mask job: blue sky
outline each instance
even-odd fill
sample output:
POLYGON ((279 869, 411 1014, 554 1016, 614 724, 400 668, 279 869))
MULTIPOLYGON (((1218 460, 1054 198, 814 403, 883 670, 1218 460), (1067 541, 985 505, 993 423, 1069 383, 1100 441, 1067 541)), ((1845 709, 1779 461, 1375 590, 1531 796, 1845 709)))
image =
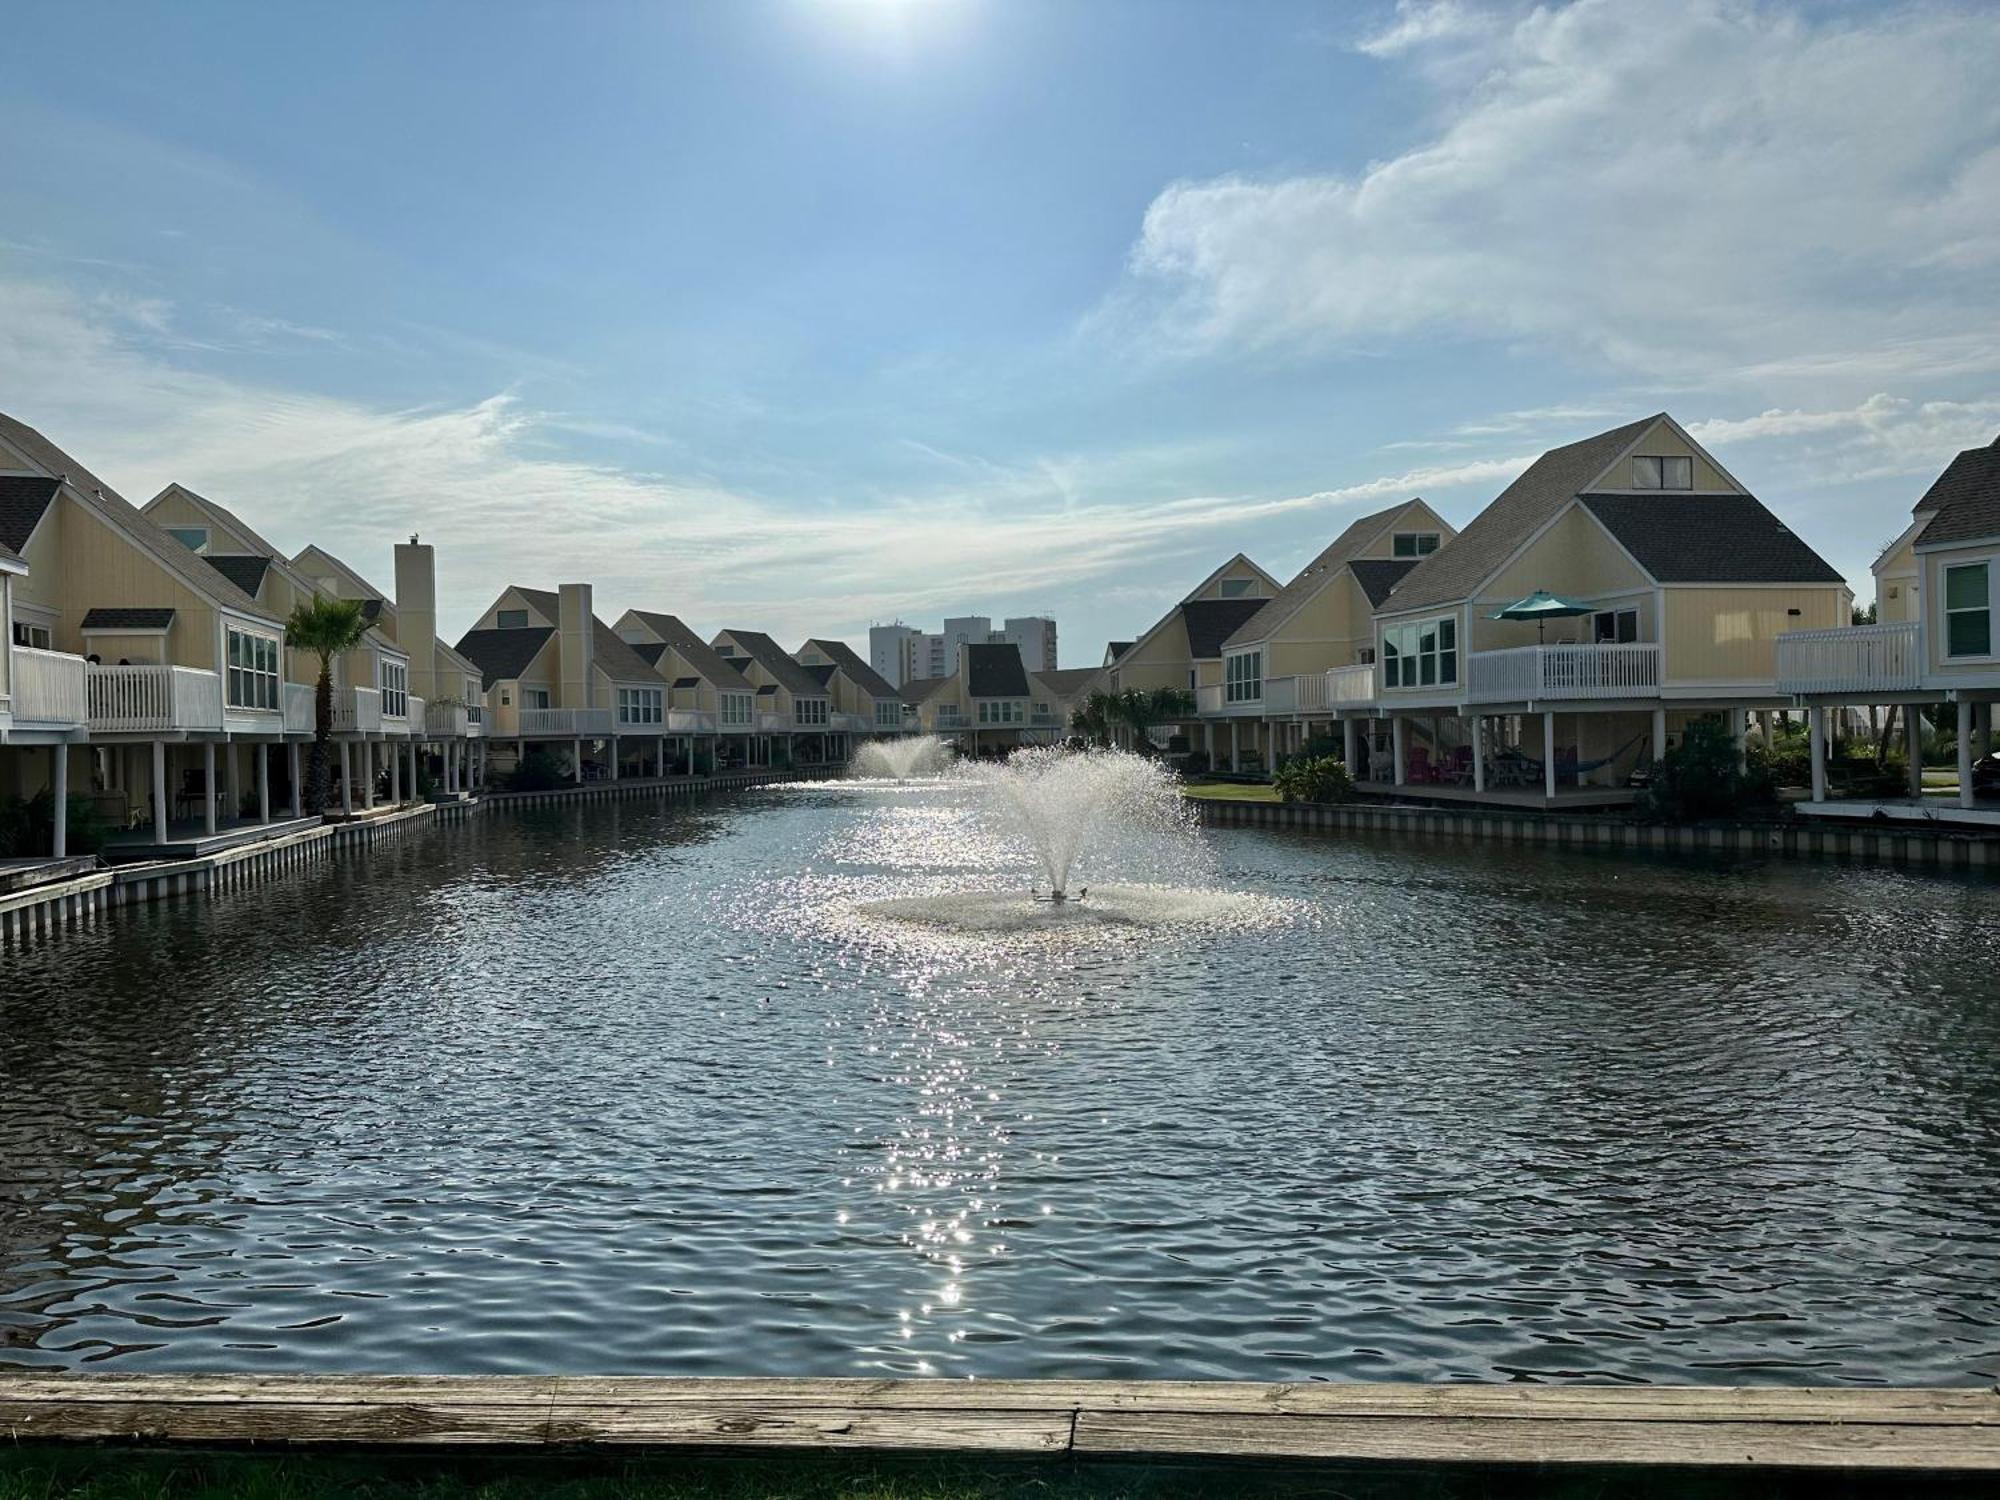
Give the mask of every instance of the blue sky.
POLYGON ((607 617, 633 603, 679 611, 701 630, 732 624, 861 638, 870 619, 1055 610, 1067 665, 1091 662, 1237 549, 1285 576, 1357 513, 1418 493, 1462 521, 1541 448, 1665 407, 1867 592, 1866 564, 1952 452, 2000 433, 2000 6, 1721 3, 1202 4, 1155 0, 731 0, 720 4, 118 5, 25 2, 9 10, 17 56, 61 60, 0 78, 0 399, 139 501, 175 479, 234 507, 282 545, 319 541, 385 582, 391 542, 414 529, 437 543, 447 627, 462 625, 506 582, 593 581, 607 617))

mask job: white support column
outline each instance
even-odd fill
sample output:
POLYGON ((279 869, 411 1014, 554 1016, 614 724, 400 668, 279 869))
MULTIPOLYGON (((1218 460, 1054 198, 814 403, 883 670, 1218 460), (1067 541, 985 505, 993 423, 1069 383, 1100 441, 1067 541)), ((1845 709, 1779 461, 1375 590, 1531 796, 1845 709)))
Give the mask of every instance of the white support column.
POLYGON ((1344 763, 1352 777, 1358 779, 1357 754, 1358 728, 1356 721, 1348 719, 1342 722, 1344 763))
POLYGON ((1957 761, 1959 781, 1959 805, 1963 808, 1972 808, 1975 802, 1972 779, 1974 730, 1977 705, 1961 699, 1957 705, 1957 761))
POLYGON ((618 737, 614 734, 607 741, 609 752, 609 779, 615 783, 619 778, 620 745, 618 737))
POLYGON ((340 744, 340 762, 339 766, 340 786, 340 799, 343 813, 351 818, 353 811, 353 783, 351 765, 351 747, 348 741, 342 740, 340 744))
POLYGON ((263 742, 257 742, 252 748, 252 763, 257 782, 258 800, 258 820, 261 825, 268 825, 271 821, 269 777, 268 746, 263 742))
POLYGON ((51 747, 51 784, 53 828, 52 856, 57 859, 67 858, 68 747, 68 743, 57 743, 51 747))
POLYGON ((1920 798, 1922 793, 1923 750, 1922 721, 1919 704, 1907 703, 1902 706, 1905 734, 1907 786, 1909 794, 1913 799, 1920 798))
POLYGON ((573 779, 575 783, 581 784, 584 778, 582 741, 578 739, 573 739, 573 779))
POLYGON ((154 812, 154 826, 156 843, 163 846, 169 842, 167 768, 167 748, 164 741, 154 740, 152 744, 152 773, 154 812))
POLYGON ((1767 754, 1775 748, 1774 714, 1771 710, 1759 711, 1758 717, 1760 724, 1762 745, 1767 754))
POLYGON ((1204 752, 1211 769, 1213 770, 1215 750, 1213 721, 1204 721, 1203 727, 1204 741, 1204 752))
POLYGON ((1811 774, 1811 798, 1814 803, 1825 803, 1827 783, 1826 766, 1826 710, 1815 706, 1807 709, 1811 774))
POLYGON ((288 770, 291 789, 291 811, 294 818, 303 817, 303 803, 304 791, 301 772, 301 746, 294 741, 287 744, 288 756, 288 770))
POLYGON ((376 742, 364 739, 361 743, 362 757, 362 771, 361 784, 364 810, 372 811, 375 805, 375 784, 377 764, 376 742))
POLYGON ((1667 750, 1667 722, 1665 708, 1655 708, 1651 715, 1651 759, 1656 762, 1663 760, 1667 750))
POLYGON ((214 742, 204 742, 203 804, 205 832, 213 836, 217 831, 217 820, 216 809, 218 797, 218 789, 216 777, 216 748, 214 742))
POLYGON ((1544 767, 1545 796, 1552 802, 1557 793, 1557 779, 1555 745, 1555 714, 1551 710, 1543 713, 1544 767))
POLYGON ((393 743, 389 747, 389 772, 390 778, 389 799, 393 806, 402 803, 402 747, 393 743))
POLYGON ((1241 768, 1240 757, 1240 744, 1239 723, 1234 719, 1230 720, 1230 763, 1232 773, 1240 773, 1241 768))
POLYGON ((238 769, 237 746, 232 739, 222 744, 223 768, 223 816, 227 819, 238 817, 242 801, 238 769))
POLYGON ((1747 766, 1751 714, 1749 710, 1730 709, 1727 714, 1731 730, 1736 763, 1739 771, 1747 766))
POLYGON ((656 736, 656 752, 654 764, 654 775, 656 779, 664 779, 666 774, 665 755, 665 738, 661 736, 656 736))
POLYGON ((1407 784, 1406 751, 1404 719, 1401 715, 1392 715, 1391 722, 1392 783, 1399 787, 1407 784))
POLYGON ((1474 791, 1484 793, 1486 760, 1485 741, 1485 716, 1475 713, 1471 719, 1471 738, 1473 781, 1474 791))

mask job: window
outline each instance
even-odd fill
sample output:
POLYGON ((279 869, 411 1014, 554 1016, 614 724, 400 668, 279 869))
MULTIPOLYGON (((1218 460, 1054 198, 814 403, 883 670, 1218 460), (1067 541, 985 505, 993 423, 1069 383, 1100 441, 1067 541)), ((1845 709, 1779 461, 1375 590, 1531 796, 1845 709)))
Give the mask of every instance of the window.
POLYGON ((720 723, 727 725, 749 725, 753 718, 753 699, 751 695, 740 693, 726 693, 721 695, 720 723))
POLYGON ((496 612, 496 629, 526 629, 529 624, 529 612, 525 609, 504 609, 496 612))
POLYGON ((1248 579, 1222 579, 1219 585, 1219 598, 1241 598, 1249 596, 1254 580, 1248 579))
POLYGON ((1389 688, 1426 687, 1455 684, 1457 679, 1456 620, 1450 616, 1435 620, 1384 628, 1381 641, 1384 683, 1389 688))
POLYGON ((1635 643, 1638 639, 1638 612, 1635 607, 1597 612, 1593 617, 1593 639, 1595 643, 1635 643))
POLYGON ((898 727, 901 721, 901 704, 895 700, 877 700, 874 704, 874 719, 877 727, 898 727))
POLYGON ((620 687, 617 692, 618 719, 621 724, 636 725, 656 725, 663 722, 663 690, 657 689, 620 687))
POLYGON ((279 643, 275 638, 253 634, 231 627, 227 631, 227 702, 232 707, 257 710, 276 710, 279 706, 279 643))
POLYGON ((1441 544, 1441 534, 1436 532, 1396 533, 1393 538, 1393 555, 1398 558, 1410 558, 1426 556, 1436 551, 1441 544))
POLYGON ((1982 563, 1945 567, 1944 574, 1946 656, 1951 657, 1986 656, 1992 654, 1990 563, 1982 563))
POLYGON ((408 668, 406 663, 382 658, 379 667, 379 685, 381 693, 381 710, 385 717, 407 717, 408 668))
POLYGON ((205 527, 188 527, 164 527, 169 536, 196 553, 205 553, 209 544, 209 530, 205 527))
POLYGON ((13 642, 17 646, 43 650, 52 649, 52 635, 48 626, 24 621, 14 621, 12 627, 13 642))
POLYGON ((823 699, 802 698, 794 700, 795 720, 799 726, 824 726, 828 721, 828 701, 823 699))
POLYGON ((546 710, 550 708, 550 693, 546 688, 531 688, 523 687, 522 692, 522 705, 523 709, 546 710))
POLYGON ((1229 702, 1261 702, 1261 651, 1252 651, 1228 657, 1225 663, 1225 699, 1229 702))
POLYGON ((980 700, 977 705, 977 721, 981 724, 1019 724, 1025 721, 1025 705, 1022 701, 1004 700, 980 700))
POLYGON ((1643 490, 1675 490, 1686 491, 1692 489, 1692 457, 1677 457, 1640 456, 1633 459, 1633 488, 1643 490))

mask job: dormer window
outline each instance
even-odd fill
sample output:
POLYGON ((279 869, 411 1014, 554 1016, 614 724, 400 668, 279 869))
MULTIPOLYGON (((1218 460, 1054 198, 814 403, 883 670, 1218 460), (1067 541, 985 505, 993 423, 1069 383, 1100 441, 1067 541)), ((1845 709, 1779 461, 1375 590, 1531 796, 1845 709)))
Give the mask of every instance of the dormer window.
POLYGON ((1640 490, 1688 491, 1692 489, 1692 457, 1638 456, 1633 459, 1633 488, 1640 490))
POLYGON ((496 612, 496 629, 527 629, 529 624, 529 611, 525 609, 503 609, 496 612))
POLYGON ((1441 543, 1441 534, 1437 532, 1404 532, 1395 534, 1393 538, 1393 556, 1397 558, 1414 558, 1426 556, 1437 551, 1441 543))
POLYGON ((1248 596, 1255 580, 1236 578, 1225 578, 1219 582, 1219 597, 1225 599, 1240 598, 1248 596))

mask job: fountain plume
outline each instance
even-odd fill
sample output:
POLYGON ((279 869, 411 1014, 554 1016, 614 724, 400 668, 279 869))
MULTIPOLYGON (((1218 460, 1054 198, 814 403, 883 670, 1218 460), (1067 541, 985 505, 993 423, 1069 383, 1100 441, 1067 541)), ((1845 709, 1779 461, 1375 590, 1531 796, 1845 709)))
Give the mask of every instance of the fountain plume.
POLYGON ((1178 847, 1192 834, 1193 818, 1170 772, 1156 760, 1120 751, 1079 751, 1056 747, 1030 747, 1018 751, 1003 764, 971 766, 966 772, 985 792, 985 811, 996 832, 1024 837, 1035 855, 1049 900, 1060 904, 1072 898, 1072 878, 1084 850, 1116 860, 1123 846, 1138 843, 1157 850, 1164 834, 1178 847))
POLYGON ((875 740, 862 744, 852 756, 849 765, 850 775, 867 778, 904 780, 941 775, 950 763, 950 753, 941 739, 933 734, 906 738, 875 740))

